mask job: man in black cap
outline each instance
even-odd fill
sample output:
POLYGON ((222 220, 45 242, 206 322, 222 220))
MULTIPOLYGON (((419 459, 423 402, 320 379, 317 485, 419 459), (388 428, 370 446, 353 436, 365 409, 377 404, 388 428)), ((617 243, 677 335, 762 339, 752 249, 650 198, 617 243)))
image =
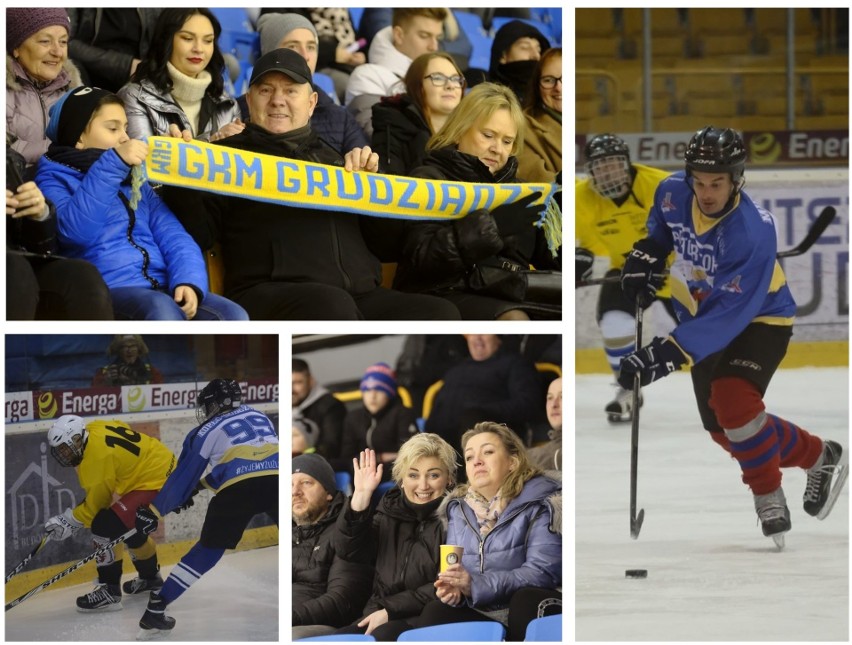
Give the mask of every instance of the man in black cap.
POLYGON ((292 603, 293 639, 330 633, 358 618, 371 592, 373 571, 372 567, 345 561, 334 551, 334 534, 338 515, 343 511, 346 498, 342 492, 336 490, 334 473, 328 462, 319 454, 303 454, 292 459, 292 603))
MULTIPOLYGON (((332 210, 306 209, 182 189, 167 189, 164 197, 202 249, 206 249, 221 241, 225 272, 224 287, 226 296, 243 306, 253 320, 308 319, 342 320, 371 319, 459 319, 458 310, 448 301, 431 296, 403 293, 381 287, 381 264, 371 249, 388 249, 388 232, 397 230, 379 218, 361 217, 332 210)), ((378 170, 378 156, 367 147, 355 148, 342 157, 311 130, 310 119, 318 98, 311 85, 312 74, 304 58, 291 49, 276 49, 262 56, 254 66, 247 97, 251 121, 242 132, 216 142, 220 145, 259 153, 373 172, 378 170)))

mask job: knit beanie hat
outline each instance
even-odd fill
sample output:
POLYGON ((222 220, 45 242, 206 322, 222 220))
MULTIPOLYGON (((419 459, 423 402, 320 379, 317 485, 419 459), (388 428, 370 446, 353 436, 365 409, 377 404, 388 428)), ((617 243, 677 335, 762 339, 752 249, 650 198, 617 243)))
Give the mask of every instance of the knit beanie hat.
POLYGON ((43 29, 52 26, 63 26, 70 35, 70 20, 65 8, 6 8, 7 51, 9 55, 31 36, 43 29))
POLYGON ((64 146, 74 147, 89 123, 99 101, 106 96, 114 94, 102 89, 93 87, 81 86, 63 95, 49 110, 50 119, 45 134, 54 143, 64 146))
POLYGON ((313 33, 315 39, 318 40, 317 32, 312 22, 300 14, 292 13, 268 13, 260 16, 257 23, 257 29, 260 35, 260 49, 262 55, 279 48, 279 44, 284 37, 292 31, 299 28, 307 29, 313 33))
POLYGON ((315 422, 307 418, 299 416, 301 417, 295 417, 292 422, 292 427, 297 429, 304 439, 307 448, 311 448, 315 447, 320 433, 319 428, 315 422))
POLYGON ((392 398, 397 395, 397 383, 395 373, 391 367, 385 363, 380 362, 368 367, 360 383, 360 391, 377 390, 385 392, 392 398))
POLYGON ((300 473, 308 475, 312 477, 319 482, 328 493, 334 495, 336 491, 335 473, 325 458, 318 454, 314 453, 305 454, 299 455, 292 459, 292 474, 300 473))
POLYGON ((508 51, 517 40, 526 37, 537 39, 539 41, 542 53, 550 48, 550 44, 546 37, 534 26, 520 20, 513 20, 504 24, 496 33, 492 44, 489 71, 494 74, 499 64, 499 61, 503 54, 508 51))

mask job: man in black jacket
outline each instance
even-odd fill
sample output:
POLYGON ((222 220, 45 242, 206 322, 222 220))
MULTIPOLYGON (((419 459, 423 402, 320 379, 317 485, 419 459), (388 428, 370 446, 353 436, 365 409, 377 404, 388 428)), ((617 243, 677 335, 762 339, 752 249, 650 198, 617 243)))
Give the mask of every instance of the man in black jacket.
POLYGON ((324 458, 315 454, 303 454, 292 459, 292 603, 293 639, 325 634, 350 623, 359 616, 371 592, 373 572, 372 566, 345 561, 335 551, 333 545, 337 518, 344 506, 345 496, 335 489, 334 472, 324 458))
MULTIPOLYGON (((307 209, 172 188, 163 196, 202 249, 208 249, 221 240, 225 274, 225 295, 245 308, 253 320, 305 319, 340 320, 460 319, 456 306, 438 297, 403 293, 381 287, 381 264, 368 247, 366 236, 387 248, 387 240, 381 240, 383 222, 328 210, 307 209)), ((310 119, 318 98, 311 86, 311 72, 305 59, 293 50, 279 48, 261 57, 254 67, 247 96, 251 122, 240 133, 219 141, 219 145, 288 158, 340 166, 348 170, 378 171, 378 156, 368 148, 355 148, 342 157, 311 130, 310 119)))
POLYGON ((327 459, 332 460, 339 458, 343 437, 344 422, 347 412, 345 405, 314 378, 306 361, 293 357, 292 362, 291 384, 292 390, 292 409, 294 418, 301 415, 313 422, 319 428, 316 451, 327 459))

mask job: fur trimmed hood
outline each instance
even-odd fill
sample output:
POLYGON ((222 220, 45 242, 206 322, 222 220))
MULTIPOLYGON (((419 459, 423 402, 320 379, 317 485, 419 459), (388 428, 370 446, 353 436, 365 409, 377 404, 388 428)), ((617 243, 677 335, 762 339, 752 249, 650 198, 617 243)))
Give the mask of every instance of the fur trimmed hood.
MULTIPOLYGON (((560 484, 559 488, 540 500, 551 509, 551 521, 549 527, 551 532, 562 535, 562 491, 561 487, 562 475, 561 471, 553 470, 546 470, 540 476, 560 484)), ((448 526, 448 514, 447 509, 450 502, 454 500, 463 500, 468 488, 468 485, 461 485, 446 495, 437 511, 445 531, 448 526)), ((508 508, 515 502, 517 498, 506 507, 508 508)), ((525 496, 522 490, 520 497, 525 496)))
MULTIPOLYGON (((83 85, 82 77, 78 68, 70 59, 66 59, 63 65, 63 70, 45 89, 49 88, 53 89, 53 84, 59 82, 57 86, 61 88, 64 84, 67 89, 73 89, 83 85)), ((6 81, 7 89, 16 92, 23 90, 24 86, 20 83, 21 73, 26 74, 21 66, 10 54, 6 54, 6 81)))

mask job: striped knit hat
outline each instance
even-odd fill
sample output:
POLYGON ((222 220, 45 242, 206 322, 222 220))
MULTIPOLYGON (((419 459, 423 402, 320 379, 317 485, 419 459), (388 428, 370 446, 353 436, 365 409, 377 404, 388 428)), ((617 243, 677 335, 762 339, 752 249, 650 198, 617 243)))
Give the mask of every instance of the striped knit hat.
POLYGON ((368 367, 360 383, 360 391, 377 390, 387 393, 392 398, 397 395, 397 385, 395 373, 391 367, 385 363, 381 362, 368 367))

